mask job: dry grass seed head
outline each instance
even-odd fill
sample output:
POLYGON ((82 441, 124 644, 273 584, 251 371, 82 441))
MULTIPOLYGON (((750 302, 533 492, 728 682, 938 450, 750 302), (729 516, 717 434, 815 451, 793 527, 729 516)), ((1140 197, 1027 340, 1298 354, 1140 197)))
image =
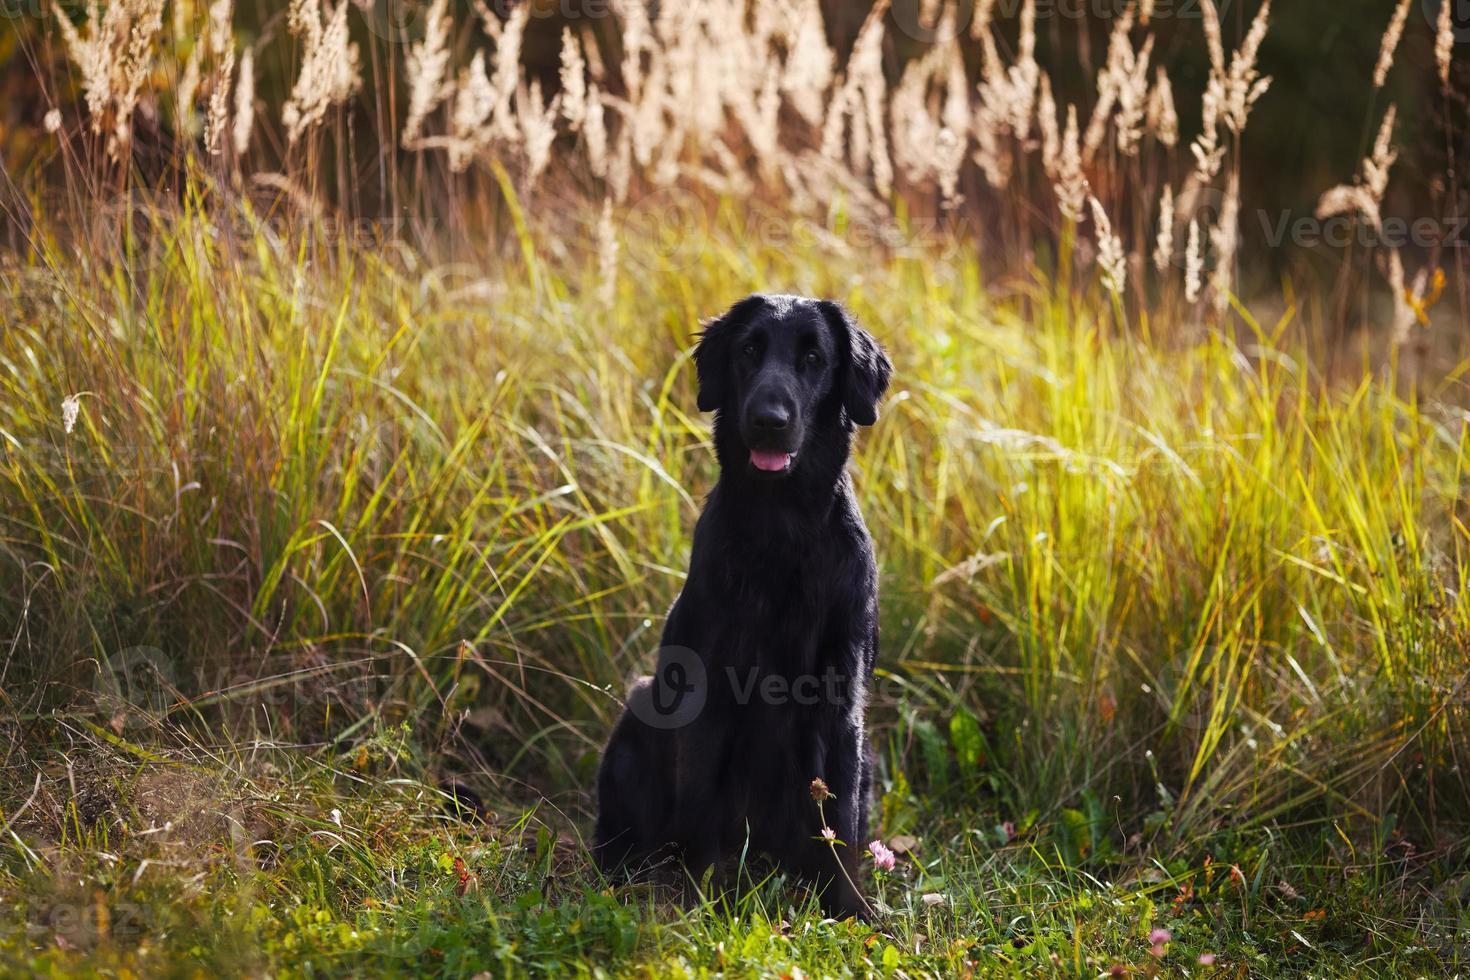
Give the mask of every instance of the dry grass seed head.
POLYGON ((85 34, 78 31, 60 5, 56 7, 57 21, 69 57, 82 75, 83 92, 94 132, 101 133, 109 122, 107 149, 113 159, 122 157, 131 140, 131 121, 143 87, 152 68, 155 41, 162 27, 163 0, 125 0, 107 4, 105 10, 94 0, 89 3, 85 34))
POLYGON ((1094 196, 1088 196, 1094 222, 1098 250, 1097 259, 1102 283, 1109 292, 1116 296, 1121 295, 1126 283, 1126 256, 1120 239, 1113 231, 1111 223, 1100 201, 1094 196))
POLYGON ((1088 183, 1084 173, 1079 143, 1077 112, 1075 105, 1069 105, 1066 125, 1063 133, 1061 150, 1057 163, 1057 171, 1054 184, 1060 210, 1063 216, 1073 222, 1080 221, 1088 192, 1088 183))
POLYGON ((1228 308, 1234 285, 1234 266, 1239 240, 1239 180, 1237 175, 1232 174, 1228 183, 1217 223, 1211 232, 1210 243, 1215 256, 1215 261, 1211 281, 1217 314, 1223 315, 1228 308))
POLYGON ((1442 86, 1448 87, 1450 67, 1455 43, 1455 31, 1452 17, 1451 0, 1441 0, 1436 26, 1435 49, 1435 56, 1439 76, 1442 86))
POLYGON ((1165 273, 1173 254, 1174 228, 1175 218, 1172 185, 1165 183, 1158 207, 1158 228, 1153 258, 1156 269, 1161 273, 1165 273))
POLYGON ((235 102, 232 126, 232 142, 236 158, 243 157, 249 146, 253 127, 255 90, 253 49, 246 47, 242 54, 235 92, 235 102))
POLYGON ((1156 78, 1155 83, 1149 94, 1146 115, 1146 124, 1149 132, 1163 145, 1171 148, 1177 145, 1179 136, 1179 124, 1173 96, 1171 82, 1164 68, 1160 65, 1156 70, 1156 78))
POLYGON ((1197 219, 1190 219, 1186 248, 1185 293, 1187 302, 1192 304, 1198 301, 1202 286, 1204 258, 1200 227, 1197 219))
POLYGON ((445 83, 450 58, 449 39, 452 21, 448 14, 448 0, 434 0, 426 16, 424 37, 419 43, 409 45, 405 58, 407 79, 409 88, 409 102, 401 139, 404 148, 413 148, 419 144, 421 126, 425 118, 451 94, 445 83))
POLYGON ((231 48, 225 52, 212 84, 205 130, 205 145, 210 155, 218 155, 224 152, 226 130, 229 119, 229 112, 231 89, 235 65, 235 51, 231 48))
POLYGON ((1270 77, 1260 75, 1256 67, 1260 49, 1268 28, 1272 0, 1264 0, 1255 17, 1240 47, 1235 53, 1224 81, 1222 113, 1225 124, 1232 132, 1238 134, 1244 131, 1250 110, 1271 84, 1270 77))
POLYGON ((328 108, 344 102, 354 94, 360 85, 357 46, 349 40, 347 21, 348 1, 342 0, 323 17, 323 8, 330 0, 292 0, 288 12, 288 27, 303 42, 304 50, 300 72, 282 112, 282 118, 289 144, 293 145, 309 130, 321 122, 328 108))
POLYGON ((1396 50, 1401 39, 1411 5, 1414 0, 1401 0, 1393 15, 1383 36, 1379 55, 1373 74, 1373 88, 1382 88, 1393 63, 1396 50))
POLYGON ((564 28, 560 61, 561 107, 562 113, 572 131, 578 131, 584 123, 587 109, 586 61, 582 52, 582 47, 570 28, 564 28))

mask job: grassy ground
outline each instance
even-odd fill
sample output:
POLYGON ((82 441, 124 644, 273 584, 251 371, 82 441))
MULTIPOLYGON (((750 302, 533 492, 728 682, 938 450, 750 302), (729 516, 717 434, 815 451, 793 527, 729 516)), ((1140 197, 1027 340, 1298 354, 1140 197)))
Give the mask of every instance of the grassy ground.
POLYGON ((0 624, 5 624, 0 969, 145 975, 381 972, 928 973, 1450 974, 1466 956, 1465 599, 1464 417, 1457 377, 1401 389, 1385 369, 1329 385, 1301 350, 1299 312, 1262 324, 1241 309, 1228 332, 1144 317, 1047 277, 986 290, 971 248, 876 248, 837 220, 811 234, 773 236, 733 210, 620 239, 616 281, 586 235, 520 216, 520 251, 489 266, 447 266, 400 247, 271 229, 251 212, 210 213, 193 197, 182 211, 142 212, 117 247, 54 240, 7 270, 0 296, 0 624), (883 565, 884 646, 873 723, 883 765, 879 831, 904 850, 897 870, 870 883, 888 913, 873 926, 821 922, 801 891, 762 872, 736 904, 694 907, 598 882, 581 851, 591 773, 627 676, 647 667, 713 467, 686 357, 700 319, 757 288, 841 298, 893 352, 898 375, 878 427, 863 434, 853 469, 883 565), (451 819, 435 786, 452 777, 488 800, 489 819, 451 819))
POLYGON ((447 818, 437 798, 383 755, 372 765, 275 753, 205 753, 163 764, 93 749, 72 800, 46 794, 37 805, 64 809, 61 833, 29 832, 10 842, 0 967, 6 973, 135 975, 551 974, 736 975, 1100 975, 1121 967, 1130 975, 1449 975, 1462 961, 1452 894, 1423 888, 1439 864, 1352 858, 1346 845, 1291 850, 1276 834, 1222 834, 1173 860, 1157 852, 1103 861, 1066 857, 1054 831, 1039 824, 1008 837, 995 812, 948 803, 922 809, 914 849, 871 885, 884 915, 873 926, 825 921, 801 891, 764 871, 737 900, 683 906, 645 889, 609 889, 592 874, 564 819, 548 807, 499 812, 481 824, 447 818), (1148 934, 1167 928, 1172 939, 1155 951, 1148 934))

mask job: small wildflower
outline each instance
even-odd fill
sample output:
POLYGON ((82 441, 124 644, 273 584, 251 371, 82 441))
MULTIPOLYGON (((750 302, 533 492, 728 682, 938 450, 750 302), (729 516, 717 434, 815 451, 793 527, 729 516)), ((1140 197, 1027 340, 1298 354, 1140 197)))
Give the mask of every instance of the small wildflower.
POLYGON ((1165 954, 1166 946, 1172 939, 1172 935, 1169 930, 1156 926, 1150 933, 1148 938, 1151 945, 1150 954, 1156 958, 1162 958, 1165 954))
POLYGON ((342 827, 342 816, 340 810, 335 808, 330 811, 330 817, 333 823, 338 827, 342 827))
POLYGON ((824 840, 830 842, 835 842, 836 838, 836 832, 830 827, 823 827, 821 831, 821 835, 824 840))
POLYGON ((1120 964, 1115 964, 1109 968, 1108 975, 1111 977, 1125 977, 1128 973, 1127 967, 1120 964))
POLYGON ((1007 842, 1013 840, 1016 835, 1016 829, 1015 824, 1011 821, 1007 820, 1001 824, 1001 828, 1007 842))
POLYGON ((1197 961, 1199 965, 1207 966, 1214 965, 1216 961, 1216 954, 1207 952, 1200 954, 1197 961))
POLYGON ((826 783, 819 777, 812 780, 810 786, 811 797, 814 802, 821 803, 830 798, 832 795, 826 783))
POLYGON ((922 895, 921 901, 927 906, 934 907, 944 904, 945 898, 942 894, 936 893, 927 893, 922 895))
POLYGON ((59 131, 62 126, 62 116, 59 110, 55 109, 51 109, 45 115, 43 121, 44 128, 47 133, 53 134, 59 131))
POLYGON ((896 865, 896 857, 893 851, 880 840, 873 840, 868 846, 874 860, 874 865, 878 870, 889 871, 894 869, 896 865))

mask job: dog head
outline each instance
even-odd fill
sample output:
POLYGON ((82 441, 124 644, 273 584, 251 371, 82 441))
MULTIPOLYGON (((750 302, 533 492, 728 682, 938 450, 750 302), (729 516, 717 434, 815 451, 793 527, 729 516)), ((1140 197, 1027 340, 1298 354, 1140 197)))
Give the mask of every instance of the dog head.
POLYGON ((893 367, 879 344, 841 307, 833 302, 794 296, 756 294, 739 302, 722 316, 707 325, 695 353, 699 387, 698 409, 716 412, 717 444, 724 467, 739 465, 750 474, 777 480, 799 468, 818 431, 834 427, 846 435, 855 425, 873 425, 893 367))

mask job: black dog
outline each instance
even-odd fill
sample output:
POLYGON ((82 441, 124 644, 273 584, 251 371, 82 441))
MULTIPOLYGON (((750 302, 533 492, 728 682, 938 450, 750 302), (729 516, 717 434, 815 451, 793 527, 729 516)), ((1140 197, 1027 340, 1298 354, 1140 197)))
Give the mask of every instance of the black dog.
POLYGON ((864 733, 865 700, 878 643, 877 572, 872 545, 845 469, 855 425, 873 425, 892 364, 877 342, 835 303, 782 295, 755 295, 737 304, 705 330, 696 352, 700 411, 715 411, 714 440, 721 473, 695 529, 688 580, 668 615, 656 674, 638 681, 605 750, 598 778, 599 815, 592 850, 604 871, 635 870, 671 853, 695 876, 744 848, 767 854, 818 887, 826 913, 836 916, 864 915, 867 906, 855 886, 866 829, 872 763, 864 733), (826 827, 836 834, 840 866, 826 840, 813 779, 821 779, 832 795, 823 804, 826 827))

